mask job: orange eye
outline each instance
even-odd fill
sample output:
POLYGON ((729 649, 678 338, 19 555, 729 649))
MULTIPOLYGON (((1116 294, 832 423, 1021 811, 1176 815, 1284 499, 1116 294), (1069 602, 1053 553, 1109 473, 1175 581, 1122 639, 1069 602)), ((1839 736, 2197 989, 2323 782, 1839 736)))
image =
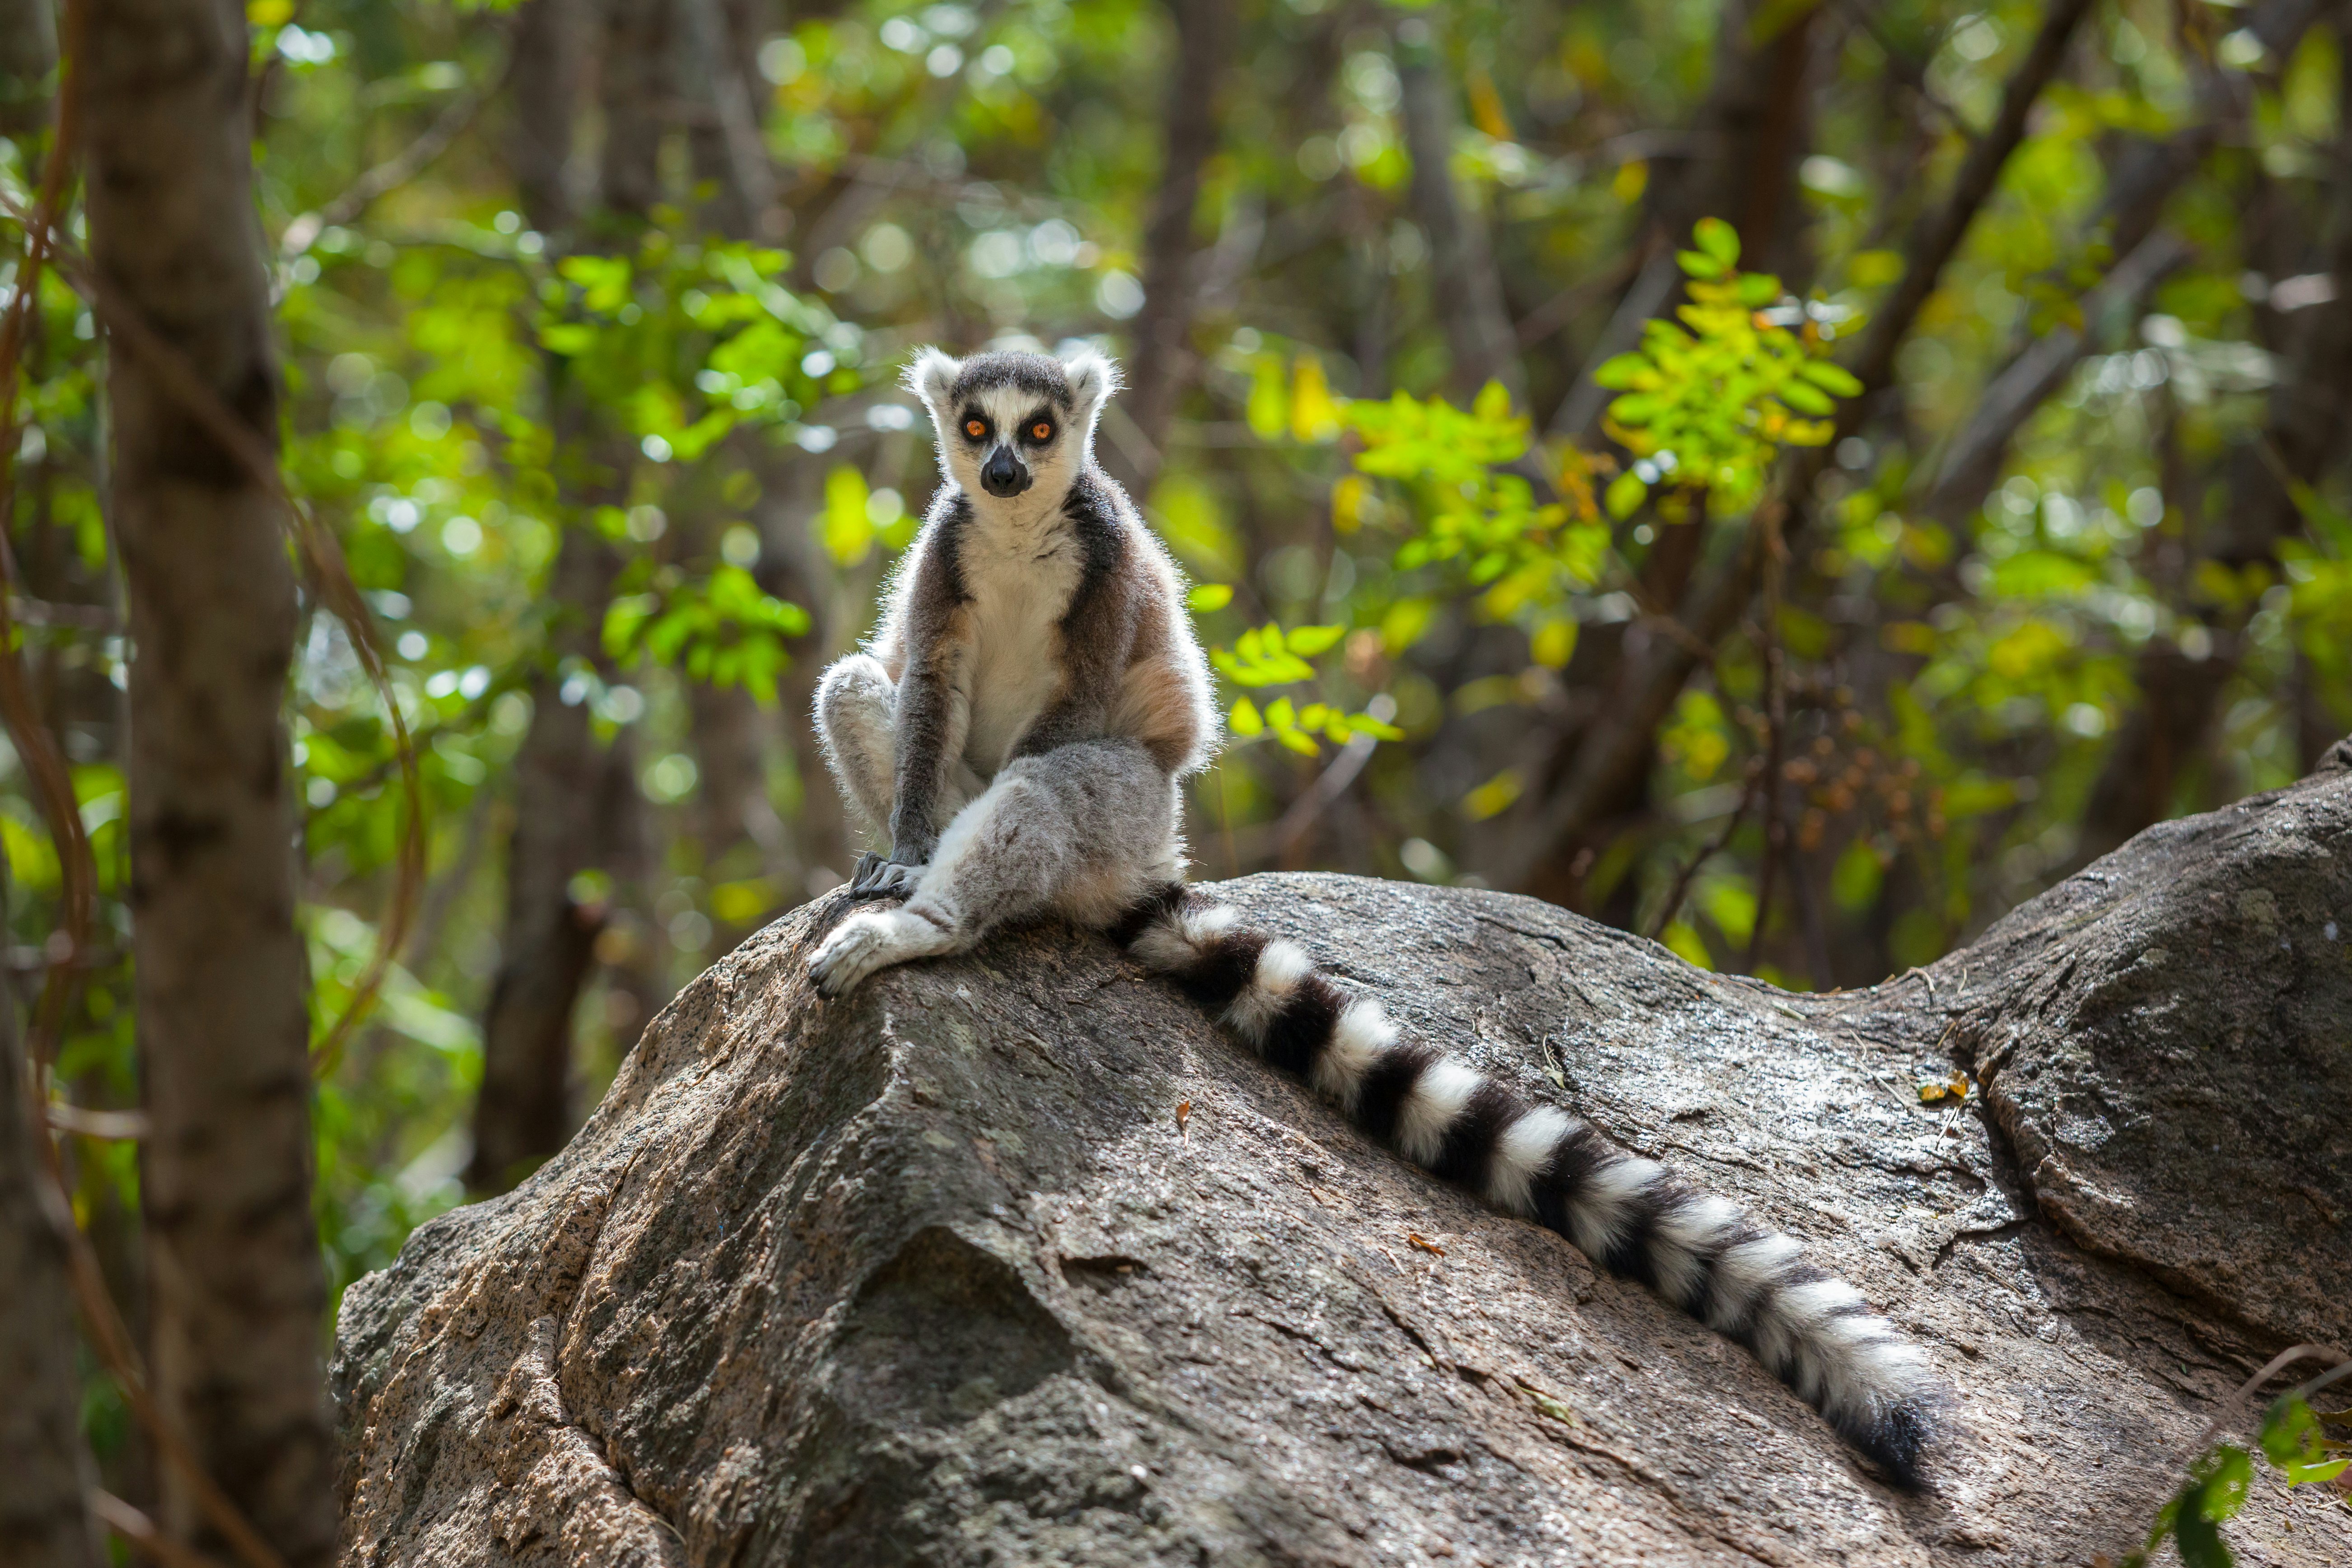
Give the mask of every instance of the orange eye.
POLYGON ((1047 422, 1041 421, 1033 426, 1031 435, 1034 440, 1041 443, 1049 439, 1053 432, 1053 426, 1047 422))
POLYGON ((987 427, 983 420, 974 418, 966 421, 964 427, 967 436, 975 440, 984 437, 987 433, 987 427))

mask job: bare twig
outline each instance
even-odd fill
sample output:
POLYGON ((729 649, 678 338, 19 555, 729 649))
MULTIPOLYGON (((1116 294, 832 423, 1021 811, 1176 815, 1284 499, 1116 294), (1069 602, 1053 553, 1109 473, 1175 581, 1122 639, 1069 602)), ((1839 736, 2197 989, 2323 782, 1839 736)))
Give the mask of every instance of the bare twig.
MULTIPOLYGON (((184 356, 156 333, 108 280, 69 245, 58 244, 54 256, 58 269, 81 292, 120 342, 142 357, 184 408, 280 504, 322 599, 345 626, 353 649, 391 723, 404 790, 403 823, 395 856, 394 886, 369 964, 353 988, 352 999, 314 1052, 314 1071, 330 1072, 359 1021, 372 1007, 404 937, 422 890, 425 843, 423 795, 414 740, 391 681, 372 615, 351 575, 338 542, 287 487, 271 449, 223 403, 184 356)), ((0 193, 0 206, 23 218, 21 208, 0 193)))
MULTIPOLYGON (((1868 322, 1851 366, 1864 392, 1839 407, 1836 435, 1846 436, 1862 423, 1874 395, 1891 383, 1896 353, 1996 185, 2008 160, 2023 139, 2032 109, 2054 78, 2091 0, 2053 0, 2025 58, 2007 79, 1994 121, 1970 145, 1949 193, 1916 224, 1904 248, 1905 273, 1868 322)), ((1533 869, 1590 825, 1642 773, 1657 723, 1675 700, 1696 664, 1683 642, 1662 642, 1621 676, 1606 714, 1580 745, 1559 788, 1529 811, 1517 842, 1518 862, 1533 869)), ((1699 643, 1711 646, 1735 626, 1753 598, 1762 567, 1760 529, 1752 523, 1742 551, 1698 582, 1680 618, 1699 643)), ((1780 527, 1792 540, 1804 527, 1808 498, 1832 447, 1803 447, 1783 465, 1778 493, 1789 509, 1780 527)), ((1661 288, 1674 280, 1661 272, 1661 288)))
POLYGON ((135 1142, 149 1135, 150 1121, 144 1111, 93 1110, 54 1100, 46 1104, 47 1125, 59 1131, 102 1140, 135 1142))
POLYGON ((11 594, 6 608, 8 617, 22 625, 68 628, 110 634, 121 630, 121 619, 110 606, 37 600, 11 594))
POLYGON ((85 1506, 94 1518, 139 1551, 171 1568, 218 1568, 215 1560, 178 1542, 159 1530, 144 1512, 103 1489, 92 1489, 85 1494, 85 1506))
MULTIPOLYGON (((0 527, 0 568, 5 571, 7 591, 0 594, 0 707, 31 777, 58 849, 63 884, 65 958, 48 969, 28 1034, 28 1054, 37 1087, 53 1053, 82 969, 96 903, 97 871, 68 767, 26 684, 15 617, 19 581, 5 527, 0 527)), ((19 446, 16 410, 23 349, 38 307, 40 272, 63 237, 59 227, 79 133, 79 65, 87 26, 86 0, 77 0, 65 7, 61 79, 56 102, 57 124, 32 213, 16 213, 26 228, 26 253, 5 318, 0 318, 0 524, 14 516, 16 456, 19 446)))
POLYGON ((1577 313, 1601 296, 1622 289, 1638 271, 1643 258, 1638 250, 1630 252, 1605 271, 1559 290, 1517 322, 1514 330, 1518 348, 1528 350, 1568 325, 1577 313))
POLYGON ((364 172, 321 208, 295 217, 279 238, 280 265, 291 262, 308 251, 327 228, 350 223, 379 198, 416 176, 440 156, 472 122, 488 98, 503 87, 513 68, 515 58, 510 43, 504 60, 493 75, 463 89, 447 102, 428 128, 398 153, 364 172))
POLYGON ((1743 824, 1766 775, 1760 769, 1749 776, 1733 813, 1721 830, 1699 849, 1679 871, 1663 904, 1654 915, 1643 935, 1654 942, 1677 915, 1693 879, 1705 863, 1724 849, 1743 824))
POLYGON ((1780 637, 1778 621, 1787 552, 1779 529, 1781 512, 1777 503, 1768 501, 1759 516, 1764 527, 1763 553, 1764 602, 1761 618, 1761 642, 1766 678, 1767 753, 1763 781, 1764 846, 1745 968, 1753 973, 1762 948, 1778 870, 1786 850, 1787 829, 1782 811, 1782 771, 1787 715, 1785 655, 1780 637))
POLYGON ((2189 245, 2167 230, 2152 233, 2077 301, 2081 322, 2061 324, 2037 338, 1988 384, 1969 424, 1948 447, 1923 504, 1931 514, 1956 522, 1979 503, 1999 476, 2001 461, 2016 431, 2059 387, 2090 352, 2109 318, 2141 307, 2155 287, 2192 256, 2189 245))
POLYGON ((2325 1360, 2334 1364, 2334 1370, 2305 1384, 2292 1392, 2304 1398, 2352 1372, 2352 1358, 2331 1346, 2316 1343, 2303 1343, 2283 1351, 2241 1385, 2223 1404, 2195 1444, 2189 1457, 2190 1462, 2203 1454, 2243 1411, 2252 1395, 2261 1385, 2287 1366, 2303 1360, 2325 1360))
POLYGON ((1333 761, 1273 826, 1270 852, 1276 859, 1286 854, 1360 773, 1379 742, 1370 735, 1359 735, 1350 739, 1333 761))

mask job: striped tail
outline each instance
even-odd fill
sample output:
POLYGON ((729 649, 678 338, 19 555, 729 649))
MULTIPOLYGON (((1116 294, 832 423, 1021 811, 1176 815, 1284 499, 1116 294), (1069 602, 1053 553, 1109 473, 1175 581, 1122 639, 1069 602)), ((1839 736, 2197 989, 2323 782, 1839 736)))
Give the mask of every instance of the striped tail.
POLYGON ((1723 1335, 1743 1344, 1899 1485, 1917 1489, 1944 1394, 1923 1352, 1874 1311, 1852 1286, 1803 1259, 1793 1239, 1759 1228, 1727 1200, 1698 1192, 1658 1163, 1614 1147, 1586 1121, 1521 1096, 1428 1046, 1402 1041, 1374 1000, 1348 998, 1294 942, 1241 928, 1239 913, 1171 883, 1129 910, 1108 933, 1150 970, 1166 976, 1218 1016, 1272 1065, 1303 1079, 1360 1129, 1432 1173, 1471 1188, 1505 1211, 1545 1224, 1609 1270, 1641 1281, 1723 1335))

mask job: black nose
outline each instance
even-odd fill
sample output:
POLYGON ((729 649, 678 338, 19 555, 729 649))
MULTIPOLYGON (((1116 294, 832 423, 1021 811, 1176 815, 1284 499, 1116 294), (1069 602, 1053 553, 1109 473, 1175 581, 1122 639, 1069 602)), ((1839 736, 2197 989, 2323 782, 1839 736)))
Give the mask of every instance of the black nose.
POLYGON ((1008 447, 998 446, 982 468, 981 478, 989 493, 999 498, 1007 498, 1020 494, 1029 487, 1032 479, 1025 467, 1013 455, 1008 447))

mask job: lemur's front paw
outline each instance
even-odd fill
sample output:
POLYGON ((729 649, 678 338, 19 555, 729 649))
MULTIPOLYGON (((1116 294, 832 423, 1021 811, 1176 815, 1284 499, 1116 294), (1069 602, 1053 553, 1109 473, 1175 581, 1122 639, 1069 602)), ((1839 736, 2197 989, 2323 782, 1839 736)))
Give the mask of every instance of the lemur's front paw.
POLYGON ((953 951, 957 945, 954 936, 937 922, 900 910, 864 912, 848 917, 825 938, 809 960, 809 970, 820 994, 828 998, 841 997, 880 969, 914 959, 953 951))
POLYGON ((853 873, 849 891, 853 898, 902 897, 910 895, 926 867, 919 865, 906 865, 867 851, 861 856, 853 873))

